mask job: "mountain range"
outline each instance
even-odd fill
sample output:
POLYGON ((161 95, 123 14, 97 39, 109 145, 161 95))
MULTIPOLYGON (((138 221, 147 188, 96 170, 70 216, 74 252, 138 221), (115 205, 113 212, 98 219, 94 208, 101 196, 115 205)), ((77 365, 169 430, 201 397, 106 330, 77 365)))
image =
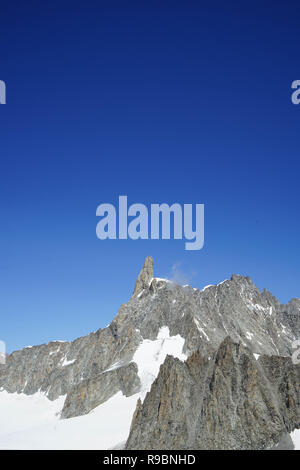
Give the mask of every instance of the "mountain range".
POLYGON ((56 341, 15 351, 7 356, 5 364, 0 364, 0 448, 98 448, 157 449, 294 449, 300 443, 300 365, 292 362, 292 342, 300 338, 300 299, 293 299, 286 305, 282 304, 267 290, 260 291, 248 277, 235 275, 217 285, 207 286, 200 290, 187 285, 182 286, 163 278, 153 277, 153 258, 147 257, 137 280, 130 300, 121 306, 110 325, 70 342, 56 341))

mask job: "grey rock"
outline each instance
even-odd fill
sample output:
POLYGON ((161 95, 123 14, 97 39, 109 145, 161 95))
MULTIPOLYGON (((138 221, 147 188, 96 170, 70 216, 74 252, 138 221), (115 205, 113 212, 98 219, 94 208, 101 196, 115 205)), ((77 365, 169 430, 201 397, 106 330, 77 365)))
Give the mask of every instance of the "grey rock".
POLYGON ((291 434, 285 433, 283 433, 279 440, 279 442, 273 447, 269 450, 294 450, 295 448, 294 444, 290 435, 291 434))
POLYGON ((153 277, 153 258, 151 257, 147 257, 144 263, 144 265, 141 271, 140 272, 136 282, 133 294, 133 298, 134 297, 140 294, 144 289, 148 289, 151 281, 153 277))
MULTIPOLYGON (((12 393, 16 392, 31 395, 40 390, 46 394, 51 401, 62 395, 67 395, 71 390, 74 394, 74 387, 80 387, 83 381, 87 381, 93 377, 97 377, 115 364, 120 367, 129 363, 141 340, 140 333, 129 327, 126 335, 114 335, 111 328, 107 328, 78 339, 71 343, 67 342, 52 342, 47 345, 43 345, 16 351, 8 355, 5 366, 0 367, 0 387, 12 393)), ((75 417, 81 413, 82 408, 78 407, 77 411, 73 408, 75 417)), ((101 397, 101 391, 99 391, 99 400, 101 397)))
POLYGON ((126 449, 134 450, 139 449, 214 449, 270 449, 279 443, 283 435, 300 426, 300 366, 293 365, 290 358, 264 356, 256 360, 251 351, 240 343, 235 343, 227 336, 210 360, 197 351, 184 363, 168 355, 143 404, 139 402, 133 418, 129 437, 126 444, 126 449))

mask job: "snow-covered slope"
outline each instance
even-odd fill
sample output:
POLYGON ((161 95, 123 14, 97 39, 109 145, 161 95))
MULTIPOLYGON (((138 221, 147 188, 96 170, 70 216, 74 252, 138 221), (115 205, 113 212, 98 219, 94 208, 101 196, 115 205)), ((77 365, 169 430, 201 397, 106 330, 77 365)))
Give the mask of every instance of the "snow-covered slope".
POLYGON ((6 392, 0 392, 0 449, 43 449, 108 449, 127 439, 132 415, 139 395, 125 397, 120 391, 109 400, 92 411, 88 415, 62 420, 58 418, 64 401, 60 398, 52 402, 41 393, 29 396, 22 394, 10 394, 6 392))
POLYGON ((178 358, 183 361, 188 357, 182 353, 184 343, 184 339, 179 335, 171 337, 170 336, 168 327, 162 327, 159 331, 157 339, 153 341, 149 340, 144 340, 139 347, 133 356, 133 360, 138 366, 138 374, 142 383, 140 395, 142 400, 150 389, 153 382, 157 376, 161 365, 168 354, 178 358))

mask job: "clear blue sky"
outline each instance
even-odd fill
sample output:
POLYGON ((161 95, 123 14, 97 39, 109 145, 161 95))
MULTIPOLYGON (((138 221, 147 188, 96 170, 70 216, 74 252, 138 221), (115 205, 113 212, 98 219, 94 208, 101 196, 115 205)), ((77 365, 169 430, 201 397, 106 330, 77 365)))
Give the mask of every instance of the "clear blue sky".
POLYGON ((154 256, 156 276, 171 276, 173 263, 180 263, 181 276, 197 287, 219 282, 235 273, 249 275, 259 288, 266 287, 283 302, 300 295, 299 218, 299 149, 300 107, 291 103, 291 82, 299 78, 299 39, 300 11, 299 2, 170 2, 34 1, 1 3, 0 56, 0 79, 7 83, 7 105, 0 105, 0 175, 1 233, 0 256, 0 338, 6 342, 9 351, 31 344, 39 344, 55 339, 74 339, 106 325, 131 295, 137 274, 147 254, 154 256), (103 202, 116 203, 119 194, 127 194, 130 203, 204 203, 206 207, 205 247, 200 251, 184 251, 184 241, 101 241, 96 238, 96 207, 103 202))

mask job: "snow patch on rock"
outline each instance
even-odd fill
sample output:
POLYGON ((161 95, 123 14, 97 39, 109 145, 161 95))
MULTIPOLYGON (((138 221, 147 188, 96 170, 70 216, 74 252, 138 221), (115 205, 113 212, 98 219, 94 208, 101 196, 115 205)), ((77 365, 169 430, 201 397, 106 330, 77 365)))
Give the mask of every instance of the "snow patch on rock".
POLYGON ((138 374, 141 381, 141 398, 143 399, 148 391, 149 391, 153 382, 157 376, 161 365, 164 361, 167 355, 171 355, 181 360, 185 360, 188 357, 182 352, 185 340, 180 335, 170 336, 169 329, 166 325, 159 330, 157 339, 153 341, 147 339, 143 340, 133 356, 132 362, 136 363, 138 367, 138 374))

